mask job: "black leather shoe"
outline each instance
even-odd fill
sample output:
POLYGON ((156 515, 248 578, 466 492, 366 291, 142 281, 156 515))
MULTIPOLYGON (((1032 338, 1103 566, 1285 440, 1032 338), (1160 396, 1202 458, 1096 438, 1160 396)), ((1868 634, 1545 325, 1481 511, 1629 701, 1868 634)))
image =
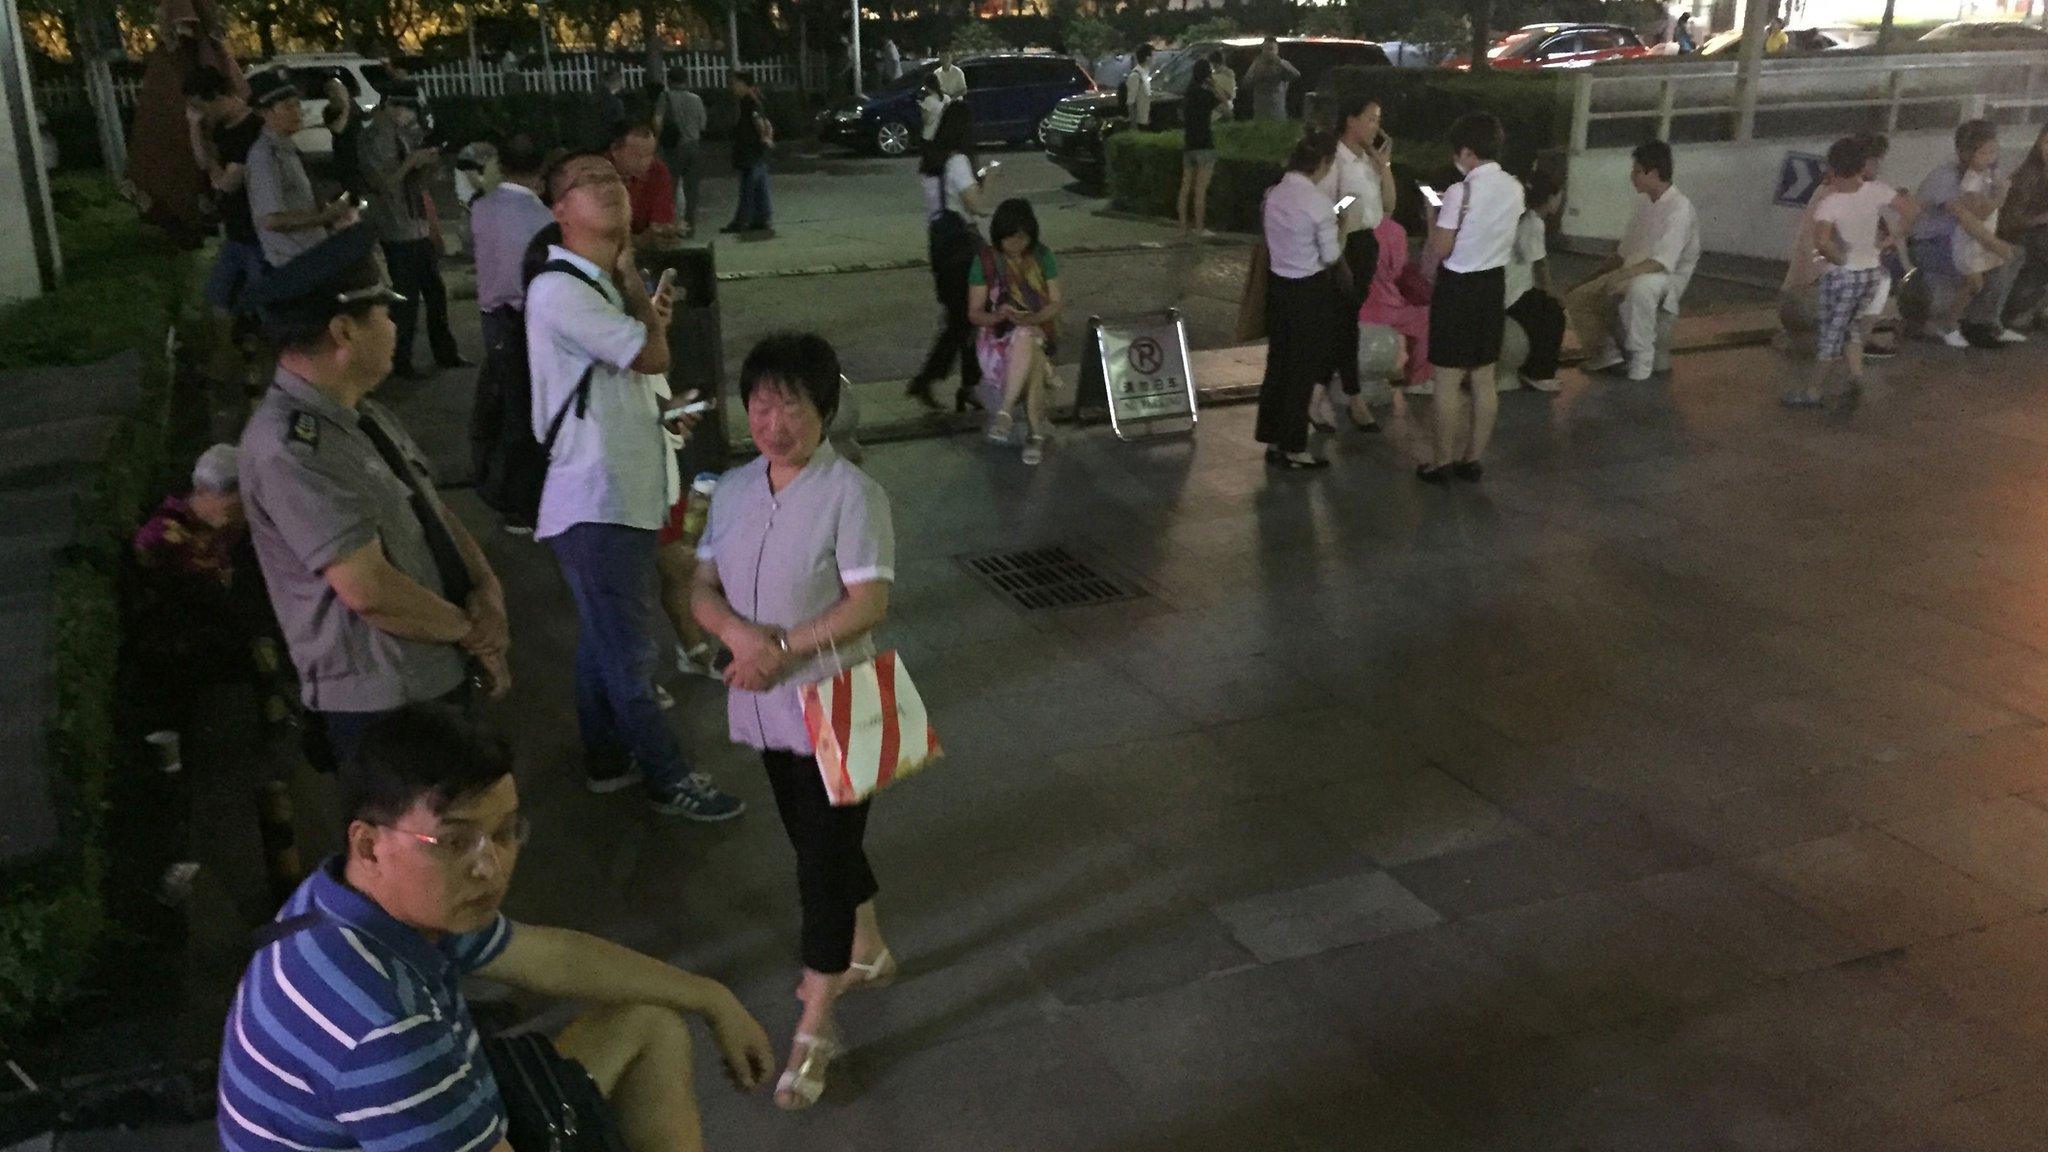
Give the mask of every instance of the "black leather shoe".
POLYGON ((932 382, 928 380, 911 380, 906 389, 906 395, 917 400, 925 407, 929 409, 937 410, 939 405, 932 393, 932 382))
POLYGON ((458 354, 449 358, 436 357, 435 363, 437 368, 448 370, 473 367, 474 363, 458 354))
POLYGON ((1475 460, 1457 461, 1448 468, 1457 479, 1477 482, 1483 474, 1483 465, 1475 460))
POLYGON ((1449 469, 1445 467, 1438 467, 1426 464, 1418 464, 1415 470, 1416 477, 1423 482, 1441 485, 1448 483, 1449 475, 1449 469))

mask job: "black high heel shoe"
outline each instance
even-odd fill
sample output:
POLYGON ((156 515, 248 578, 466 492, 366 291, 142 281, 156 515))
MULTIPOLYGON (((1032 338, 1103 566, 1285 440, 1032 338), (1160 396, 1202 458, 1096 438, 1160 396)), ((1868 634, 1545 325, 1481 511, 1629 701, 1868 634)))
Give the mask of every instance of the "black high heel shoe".
POLYGON ((986 408, 979 398, 975 396, 972 389, 963 386, 956 390, 954 410, 956 414, 961 414, 971 410, 982 411, 986 408))
POLYGON ((939 405, 932 393, 932 381, 913 379, 907 384, 906 395, 917 400, 925 407, 934 410, 938 409, 939 405))

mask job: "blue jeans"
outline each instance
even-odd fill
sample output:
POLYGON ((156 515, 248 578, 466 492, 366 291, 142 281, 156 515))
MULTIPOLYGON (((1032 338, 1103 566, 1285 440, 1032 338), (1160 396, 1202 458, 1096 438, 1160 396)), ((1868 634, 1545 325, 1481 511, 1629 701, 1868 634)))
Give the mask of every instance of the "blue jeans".
POLYGON ((623 770, 628 756, 642 768, 649 791, 662 792, 681 784, 690 770, 678 741, 666 723, 652 691, 658 656, 653 607, 657 532, 603 523, 582 523, 549 540, 575 602, 580 621, 574 675, 579 726, 592 774, 611 775, 623 770))
POLYGON ((259 281, 268 268, 260 246, 224 239, 204 287, 204 295, 208 302, 226 312, 237 312, 240 301, 259 281))
POLYGON ((772 215, 768 163, 764 158, 741 172, 738 204, 730 226, 741 229, 764 229, 770 226, 772 215))

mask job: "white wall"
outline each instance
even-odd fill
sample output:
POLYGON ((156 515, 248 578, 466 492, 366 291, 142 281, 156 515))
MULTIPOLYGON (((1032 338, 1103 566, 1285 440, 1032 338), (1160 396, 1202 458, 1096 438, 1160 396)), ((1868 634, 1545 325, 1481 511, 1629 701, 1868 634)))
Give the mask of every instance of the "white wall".
POLYGON ((62 268, 44 170, 44 159, 17 12, 13 0, 0 0, 0 303, 32 298, 55 286, 62 268), (38 254, 39 228, 43 245, 42 258, 38 254))
MULTIPOLYGON (((1781 167, 1788 152, 1822 156, 1838 136, 1676 146, 1674 183, 1690 197, 1699 213, 1703 251, 1708 252, 1784 260, 1802 209, 1774 203, 1781 167)), ((1617 242, 1634 209, 1635 195, 1627 179, 1631 162, 1628 148, 1589 150, 1570 157, 1566 205, 1561 230, 1568 239, 1617 242)), ((1894 134, 1884 170, 1887 181, 1911 189, 1938 163, 1953 160, 1953 130, 1894 134)), ((2007 156, 2018 156, 2035 134, 2033 129, 2007 128, 2004 140, 2007 156)))

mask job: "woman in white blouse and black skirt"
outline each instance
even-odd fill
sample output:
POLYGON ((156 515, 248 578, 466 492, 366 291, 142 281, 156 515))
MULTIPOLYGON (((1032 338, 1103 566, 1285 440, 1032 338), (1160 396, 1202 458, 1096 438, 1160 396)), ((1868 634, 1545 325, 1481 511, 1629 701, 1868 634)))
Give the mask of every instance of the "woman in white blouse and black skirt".
POLYGON ((1429 360, 1434 369, 1435 451, 1433 462, 1419 464, 1416 475, 1426 482, 1445 483, 1450 476, 1475 482, 1483 472, 1480 460, 1490 440, 1498 408, 1493 369, 1500 355, 1505 318, 1505 273, 1524 206, 1523 185, 1495 162, 1505 138, 1501 123, 1489 113, 1469 113, 1454 122, 1450 135, 1452 160, 1464 177, 1445 192, 1425 252, 1425 266, 1438 266, 1429 317, 1429 360), (1467 388, 1472 408, 1468 425, 1465 412, 1467 388))
POLYGON ((1336 370, 1346 322, 1343 288, 1334 272, 1342 254, 1334 203, 1318 186, 1333 166, 1336 137, 1320 130, 1306 133, 1290 154, 1282 179, 1265 194, 1262 226, 1271 261, 1265 309, 1269 343, 1256 423, 1256 438, 1267 445, 1266 462, 1277 468, 1295 470, 1327 468, 1329 462, 1308 452, 1309 408, 1313 390, 1336 370))

